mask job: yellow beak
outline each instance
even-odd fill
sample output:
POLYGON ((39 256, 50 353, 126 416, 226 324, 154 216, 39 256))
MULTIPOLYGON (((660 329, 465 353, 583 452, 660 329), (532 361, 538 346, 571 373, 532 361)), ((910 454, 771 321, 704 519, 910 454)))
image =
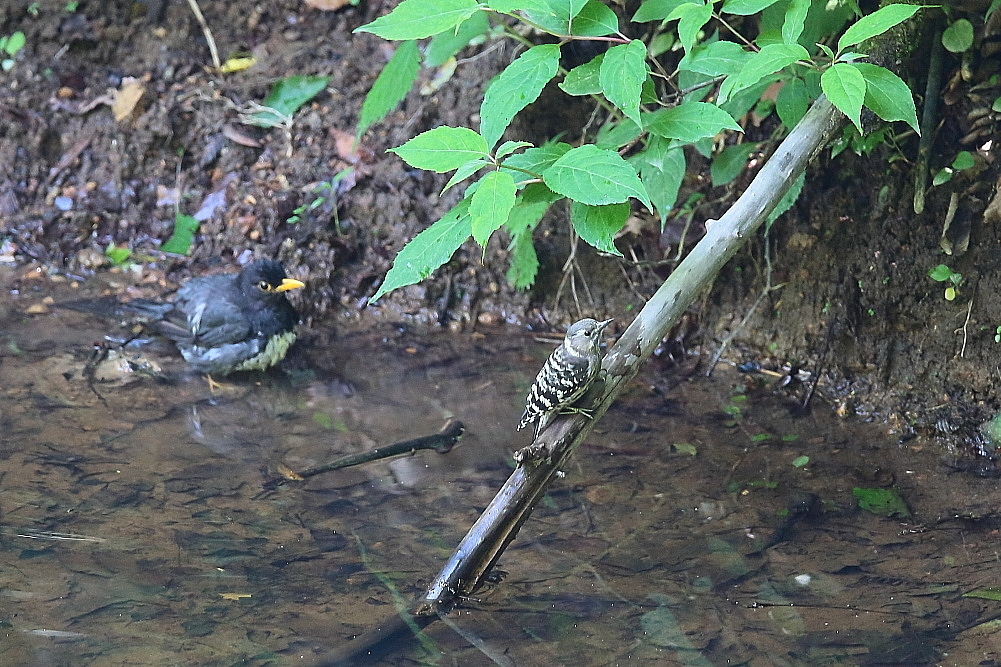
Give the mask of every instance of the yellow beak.
POLYGON ((284 278, 281 284, 275 288, 275 292, 283 292, 294 289, 305 287, 305 283, 301 282, 301 281, 289 278, 284 278))

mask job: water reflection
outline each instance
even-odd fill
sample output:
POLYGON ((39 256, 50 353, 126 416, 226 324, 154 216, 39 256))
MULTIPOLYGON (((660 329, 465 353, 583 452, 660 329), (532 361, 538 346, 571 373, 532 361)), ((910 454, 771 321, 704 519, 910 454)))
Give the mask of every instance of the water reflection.
MULTIPOLYGON (((514 430, 525 391, 552 346, 511 331, 488 330, 475 337, 421 336, 395 329, 339 337, 326 325, 309 331, 279 372, 239 378, 214 393, 199 376, 185 374, 172 349, 128 348, 162 365, 168 381, 144 373, 87 373, 92 345, 114 326, 71 311, 30 307, 48 296, 66 297, 68 287, 39 280, 37 292, 4 293, 0 388, 3 393, 0 471, 0 664, 49 665, 288 664, 361 634, 393 613, 394 605, 420 593, 510 471, 510 453, 526 443, 514 430), (350 453, 436 431, 452 415, 468 426, 461 445, 444 456, 432 452, 330 473, 262 495, 262 469, 307 468, 350 453)), ((943 468, 919 441, 902 448, 879 431, 817 413, 794 420, 779 396, 745 387, 745 377, 730 371, 664 392, 651 390, 662 378, 650 368, 600 424, 499 563, 501 580, 482 589, 447 620, 428 629, 426 641, 387 659, 390 664, 651 664, 933 664, 947 652, 950 664, 971 664, 1000 657, 987 623, 1001 615, 996 602, 962 595, 998 584, 997 535, 982 522, 947 519, 962 508, 942 505, 943 468), (853 487, 897 487, 918 518, 890 520, 857 510, 853 487)), ((991 480, 964 479, 963 490, 987 505, 997 499, 991 480)))

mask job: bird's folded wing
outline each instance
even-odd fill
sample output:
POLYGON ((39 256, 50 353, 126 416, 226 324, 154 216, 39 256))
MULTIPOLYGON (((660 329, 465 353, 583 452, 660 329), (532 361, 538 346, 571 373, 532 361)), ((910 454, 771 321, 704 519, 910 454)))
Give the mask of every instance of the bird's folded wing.
POLYGON ((192 338, 192 343, 201 347, 213 347, 242 342, 252 337, 251 324, 238 307, 224 302, 213 302, 196 312, 189 313, 187 319, 192 338))

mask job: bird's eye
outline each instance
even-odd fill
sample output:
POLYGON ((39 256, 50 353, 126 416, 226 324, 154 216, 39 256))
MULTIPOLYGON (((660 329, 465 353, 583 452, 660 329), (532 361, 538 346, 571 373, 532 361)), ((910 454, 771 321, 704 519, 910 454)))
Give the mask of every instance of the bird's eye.
POLYGON ((263 280, 256 285, 261 291, 268 292, 272 290, 271 285, 267 281, 263 280))

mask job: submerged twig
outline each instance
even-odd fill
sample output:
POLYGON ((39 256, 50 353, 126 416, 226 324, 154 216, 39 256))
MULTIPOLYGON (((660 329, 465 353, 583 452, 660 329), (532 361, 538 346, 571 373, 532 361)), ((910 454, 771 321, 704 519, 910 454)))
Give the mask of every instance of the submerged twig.
POLYGON ((441 454, 447 453, 458 441, 464 433, 464 425, 459 420, 449 419, 437 434, 399 442, 383 447, 342 457, 321 465, 298 472, 285 468, 279 470, 277 475, 269 475, 263 486, 266 491, 271 491, 291 481, 301 481, 323 473, 360 464, 407 454, 412 454, 419 450, 432 449, 441 454))

